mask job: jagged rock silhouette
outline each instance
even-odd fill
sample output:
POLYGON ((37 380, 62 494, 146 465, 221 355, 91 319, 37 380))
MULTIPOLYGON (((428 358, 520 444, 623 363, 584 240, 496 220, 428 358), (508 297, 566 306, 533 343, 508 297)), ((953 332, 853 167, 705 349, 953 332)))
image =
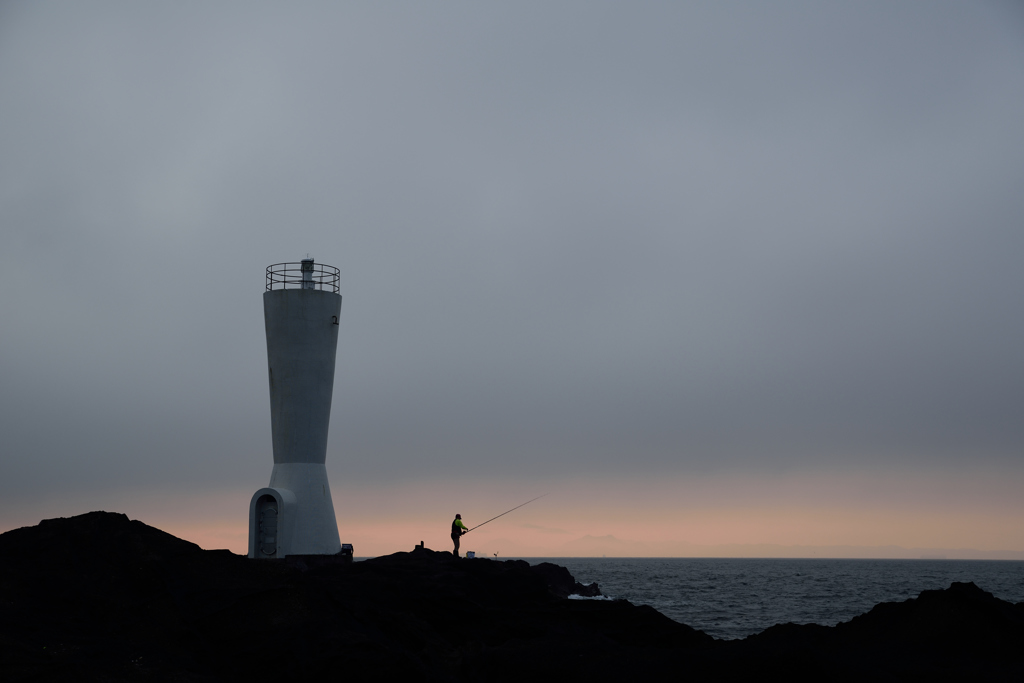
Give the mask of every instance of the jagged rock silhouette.
POLYGON ((862 680, 867 678, 1024 680, 1024 603, 1009 604, 969 583, 922 593, 917 599, 878 605, 867 613, 835 627, 790 624, 775 626, 741 641, 717 641, 650 608, 621 601, 565 600, 570 593, 598 593, 597 585, 581 586, 565 568, 546 563, 534 567, 523 561, 467 560, 421 548, 350 565, 319 556, 257 562, 225 551, 208 551, 120 514, 95 512, 70 518, 50 520, 0 535, 0 584, 4 618, 0 620, 0 678, 6 681, 61 680, 205 681, 254 679, 385 680, 412 675, 418 680, 520 680, 524 678, 579 680, 633 680, 647 676, 682 678, 698 675, 724 680, 782 675, 792 679, 862 680))

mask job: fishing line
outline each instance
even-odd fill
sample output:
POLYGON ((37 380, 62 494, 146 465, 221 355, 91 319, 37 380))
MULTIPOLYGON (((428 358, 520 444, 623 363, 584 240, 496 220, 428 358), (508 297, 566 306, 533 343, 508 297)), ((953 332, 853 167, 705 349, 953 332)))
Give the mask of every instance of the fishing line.
POLYGON ((534 501, 544 497, 550 494, 544 494, 511 509, 478 525, 477 525, 466 531, 468 533, 473 530, 507 514, 534 501))

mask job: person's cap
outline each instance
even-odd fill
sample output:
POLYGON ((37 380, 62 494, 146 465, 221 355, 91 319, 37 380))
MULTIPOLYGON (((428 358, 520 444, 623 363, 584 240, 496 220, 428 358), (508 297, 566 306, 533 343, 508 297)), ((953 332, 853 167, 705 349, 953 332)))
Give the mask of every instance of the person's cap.
POLYGON ((461 515, 457 513, 455 517, 458 519, 461 519, 461 515))

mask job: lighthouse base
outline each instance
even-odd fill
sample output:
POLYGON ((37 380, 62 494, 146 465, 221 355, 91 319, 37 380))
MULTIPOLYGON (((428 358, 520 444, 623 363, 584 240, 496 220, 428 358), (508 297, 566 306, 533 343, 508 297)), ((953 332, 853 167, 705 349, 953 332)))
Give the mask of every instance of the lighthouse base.
POLYGON ((250 502, 249 519, 249 557, 267 559, 281 558, 291 555, 334 555, 342 550, 325 465, 309 463, 281 463, 274 466, 269 486, 255 492, 250 502))

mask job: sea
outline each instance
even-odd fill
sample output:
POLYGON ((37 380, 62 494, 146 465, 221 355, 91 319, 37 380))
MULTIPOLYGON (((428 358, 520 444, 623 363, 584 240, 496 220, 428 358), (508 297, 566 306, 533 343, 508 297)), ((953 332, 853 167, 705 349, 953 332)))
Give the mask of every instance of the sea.
POLYGON ((656 558, 522 558, 532 564, 548 561, 565 567, 583 584, 597 582, 606 599, 625 599, 636 605, 650 605, 666 616, 721 639, 740 639, 780 623, 835 625, 868 611, 876 604, 915 598, 923 590, 948 588, 952 582, 972 582, 1001 599, 1016 603, 1024 601, 1024 561, 974 560, 766 559, 656 558))

